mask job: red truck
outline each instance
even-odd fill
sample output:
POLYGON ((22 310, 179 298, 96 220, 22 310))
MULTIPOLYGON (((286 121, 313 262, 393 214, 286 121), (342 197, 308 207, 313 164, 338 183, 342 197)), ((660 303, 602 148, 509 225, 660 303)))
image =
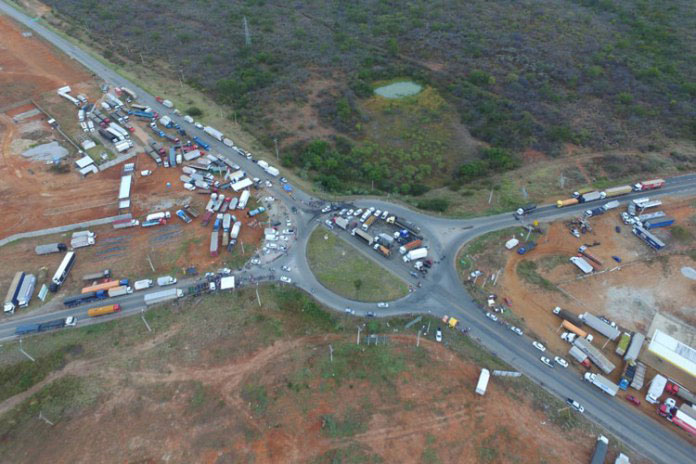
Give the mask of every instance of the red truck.
POLYGON ((659 178, 657 179, 653 179, 637 183, 633 186, 634 191, 644 191, 656 189, 661 188, 665 183, 664 179, 659 178))

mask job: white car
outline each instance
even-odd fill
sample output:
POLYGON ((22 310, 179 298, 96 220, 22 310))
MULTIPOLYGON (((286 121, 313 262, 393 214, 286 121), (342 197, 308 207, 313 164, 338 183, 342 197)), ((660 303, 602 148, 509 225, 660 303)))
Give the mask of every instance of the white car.
POLYGON ((354 310, 350 308, 346 307, 344 310, 345 313, 348 314, 355 315, 355 310, 354 310))
POLYGON ((354 212, 354 210, 353 209, 349 209, 346 214, 348 216, 353 216, 354 212))
POLYGON ((555 367, 554 366, 551 362, 549 358, 542 356, 541 358, 540 356, 540 361, 546 365, 551 368, 555 367))
POLYGON ((514 326, 511 326, 510 329, 512 331, 518 335, 522 336, 523 335, 523 331, 520 329, 514 326))
POLYGON ((192 184, 190 183, 184 183, 183 186, 186 190, 193 191, 197 188, 192 184))
POLYGON ((379 218, 381 214, 381 210, 377 210, 374 212, 374 216, 378 218, 379 218))
POLYGON ((435 338, 437 342, 442 342, 442 332, 440 328, 438 327, 436 331, 435 338))
POLYGON ((267 180, 266 182, 265 180, 265 186, 268 188, 272 188, 273 185, 272 182, 271 182, 267 180))
POLYGON ((359 209, 355 211, 353 215, 356 216, 354 217, 361 216, 363 212, 363 210, 362 209, 359 209))
POLYGON ((390 213, 386 210, 382 213, 381 218, 382 220, 386 220, 389 214, 390 213))
POLYGON ((232 270, 229 268, 221 268, 217 270, 217 273, 223 275, 227 275, 227 276, 232 274, 232 270))
POLYGON ((292 282, 291 278, 290 278, 286 276, 282 276, 281 275, 280 280, 285 283, 290 283, 292 282))
POLYGON ((77 323, 77 317, 73 316, 68 316, 65 320, 65 325, 69 327, 75 327, 77 323))
POLYGON ((258 258, 252 258, 250 262, 254 265, 259 265, 261 264, 261 260, 258 258))
POLYGON ((388 308, 389 306, 389 304, 385 302, 379 302, 381 303, 377 303, 377 307, 380 308, 388 308))
POLYGON ((283 265, 282 267, 281 265, 281 270, 283 270, 285 272, 290 272, 292 267, 283 265))
POLYGON ((555 362, 561 366, 561 367, 566 368, 568 367, 568 362, 564 359, 558 356, 557 355, 554 359, 555 362))
POLYGON ((544 352, 546 351, 546 347, 544 345, 537 341, 533 341, 532 344, 534 347, 542 352, 544 352))
POLYGON ((567 398, 566 403, 568 404, 580 413, 584 413, 584 408, 581 404, 574 400, 570 398, 567 398))
POLYGON ((152 173, 152 171, 151 170, 144 170, 140 172, 141 176, 142 177, 150 176, 152 173))
POLYGON ((496 321, 497 323, 498 319, 497 316, 492 313, 488 312, 486 313, 486 317, 487 317, 493 321, 496 321))
POLYGON ((332 208, 331 205, 328 205, 324 207, 321 211, 322 213, 326 213, 330 212, 332 208))
POLYGON ((203 130, 203 125, 200 123, 196 122, 195 121, 194 126, 197 128, 201 130, 203 130))

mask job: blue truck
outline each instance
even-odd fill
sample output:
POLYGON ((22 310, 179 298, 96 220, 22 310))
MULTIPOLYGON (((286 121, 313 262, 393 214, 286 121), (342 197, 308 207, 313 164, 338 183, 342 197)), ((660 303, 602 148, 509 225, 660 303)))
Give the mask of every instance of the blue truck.
POLYGON ((536 247, 536 242, 532 241, 530 241, 518 249, 517 252, 518 254, 523 255, 528 252, 532 250, 536 247))
POLYGON ((255 209, 248 212, 248 216, 251 217, 255 216, 262 213, 266 211, 267 210, 263 207, 259 207, 255 209))
POLYGON ((61 328, 65 327, 66 323, 65 319, 62 318, 42 323, 25 324, 17 326, 15 330, 15 335, 23 335, 33 333, 41 332, 49 330, 61 328))
POLYGON ((199 137, 195 136, 194 135, 193 140, 194 142, 201 147, 206 150, 208 150, 210 149, 210 145, 202 141, 199 137))
POLYGON ((82 304, 97 300, 103 299, 108 297, 108 294, 106 290, 100 290, 98 291, 90 292, 78 295, 68 297, 63 300, 63 304, 68 307, 73 307, 82 304))
POLYGON ((139 117, 149 119, 154 119, 155 117, 154 113, 142 111, 132 110, 128 112, 129 115, 133 115, 139 117))
POLYGON ((667 227, 673 225, 676 219, 666 216, 665 217, 661 217, 647 220, 643 222, 645 229, 649 230, 662 227, 667 227))
POLYGON ((177 210, 176 213, 179 218, 186 223, 190 223, 192 221, 184 211, 180 209, 181 210, 177 210))
POLYGON ((164 138, 165 137, 165 133, 156 127, 153 127, 151 126, 152 131, 157 135, 160 137, 164 138))

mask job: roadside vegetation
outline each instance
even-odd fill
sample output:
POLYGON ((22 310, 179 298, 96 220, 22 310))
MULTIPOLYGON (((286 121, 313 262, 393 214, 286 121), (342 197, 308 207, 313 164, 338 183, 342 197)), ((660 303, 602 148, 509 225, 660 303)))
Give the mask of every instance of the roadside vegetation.
POLYGON ((401 297, 407 294, 408 290, 406 283, 356 250, 341 238, 319 226, 310 237, 307 249, 307 257, 310 265, 317 279, 322 285, 344 297, 359 301, 390 301, 401 297))
MULTIPOLYGON (((520 166, 528 153, 547 159, 566 155, 568 144, 589 152, 621 148, 647 153, 661 150, 671 140, 696 138, 696 118, 690 110, 696 97, 694 43, 687 38, 696 13, 688 0, 671 0, 657 4, 644 1, 545 0, 538 4, 475 1, 469 2, 413 0, 406 7, 368 0, 332 3, 312 0, 296 5, 273 0, 233 3, 217 1, 168 4, 125 0, 117 10, 94 2, 48 0, 53 12, 47 19, 87 43, 118 66, 142 66, 166 74, 212 96, 227 108, 226 116, 252 132, 267 149, 279 141, 283 165, 324 191, 337 194, 386 193, 403 196, 414 205, 439 211, 459 214, 462 203, 470 209, 480 190, 501 185, 501 179, 517 180, 519 176, 499 176, 520 166), (376 85, 405 78, 423 85, 423 92, 412 97, 390 101, 372 94, 376 85), (432 193, 438 202, 418 196, 447 185, 453 191, 432 193)), ((586 163, 584 171, 571 172, 564 186, 554 185, 553 191, 572 188, 574 176, 579 183, 618 179, 626 168, 633 176, 650 171, 640 156, 618 165, 610 154, 605 161, 586 163)), ((676 156, 661 157, 662 167, 689 165, 688 157, 675 150, 676 156)), ((195 102, 181 102, 196 117, 213 117, 212 112, 195 102)), ((548 183, 538 192, 529 192, 532 198, 549 194, 548 183)), ((509 202, 497 200, 487 208, 503 208, 509 202)), ((509 203, 525 200, 524 195, 511 197, 509 203)))

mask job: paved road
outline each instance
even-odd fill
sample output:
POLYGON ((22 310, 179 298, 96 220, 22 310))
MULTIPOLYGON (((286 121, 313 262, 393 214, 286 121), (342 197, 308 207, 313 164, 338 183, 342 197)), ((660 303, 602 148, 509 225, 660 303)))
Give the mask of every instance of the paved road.
MULTIPOLYGON (((445 257, 429 274, 419 290, 395 302, 387 310, 377 310, 376 305, 352 301, 334 294, 320 284, 309 269, 306 257, 306 246, 309 235, 323 218, 318 210, 308 205, 317 199, 296 189, 293 197, 288 197, 276 184, 272 189, 275 196, 293 211, 293 221, 297 230, 297 241, 285 256, 275 262, 272 266, 288 265, 292 267, 291 276, 296 284, 312 294, 322 303, 339 311, 351 306, 359 316, 374 310, 381 316, 411 313, 428 313, 439 316, 446 313, 457 316, 481 344, 547 390, 562 398, 572 397, 586 406, 586 415, 611 431, 632 448, 656 462, 693 463, 696 450, 686 441, 672 432, 669 426, 657 423, 656 417, 648 417, 634 410, 625 402, 609 398, 594 387, 580 381, 574 371, 547 367, 539 362, 540 353, 533 348, 529 339, 515 335, 505 327, 489 321, 462 286, 457 275, 455 259, 458 249, 468 241, 485 233, 513 226, 518 222, 509 213, 464 220, 458 220, 428 216, 405 207, 380 200, 361 200, 354 202, 357 206, 376 206, 418 224, 428 238, 431 255, 445 257)), ((153 96, 121 76, 81 49, 0 1, 0 10, 41 35, 112 85, 125 86, 135 91, 142 103, 160 109, 153 96)), ((0 325, 0 338, 11 334, 18 323, 47 321, 59 316, 84 315, 88 305, 52 314, 18 316, 0 325)), ((671 179, 662 190, 650 193, 651 197, 667 195, 696 195, 696 174, 671 179)), ((210 143, 214 150, 242 165, 249 175, 264 178, 268 177, 258 166, 242 158, 226 146, 201 134, 196 134, 210 143)), ((559 209, 550 205, 539 208, 529 219, 551 220, 578 214, 588 207, 580 205, 559 209)), ((122 313, 90 321, 95 323, 140 312, 143 307, 142 294, 133 294, 117 300, 124 308, 122 313)), ((253 268, 244 272, 243 277, 268 275, 268 270, 253 268)), ((184 127, 190 127, 180 118, 170 113, 171 118, 184 127)), ((621 197, 624 201, 638 194, 621 197)), ((180 287, 190 282, 180 282, 180 287)))

